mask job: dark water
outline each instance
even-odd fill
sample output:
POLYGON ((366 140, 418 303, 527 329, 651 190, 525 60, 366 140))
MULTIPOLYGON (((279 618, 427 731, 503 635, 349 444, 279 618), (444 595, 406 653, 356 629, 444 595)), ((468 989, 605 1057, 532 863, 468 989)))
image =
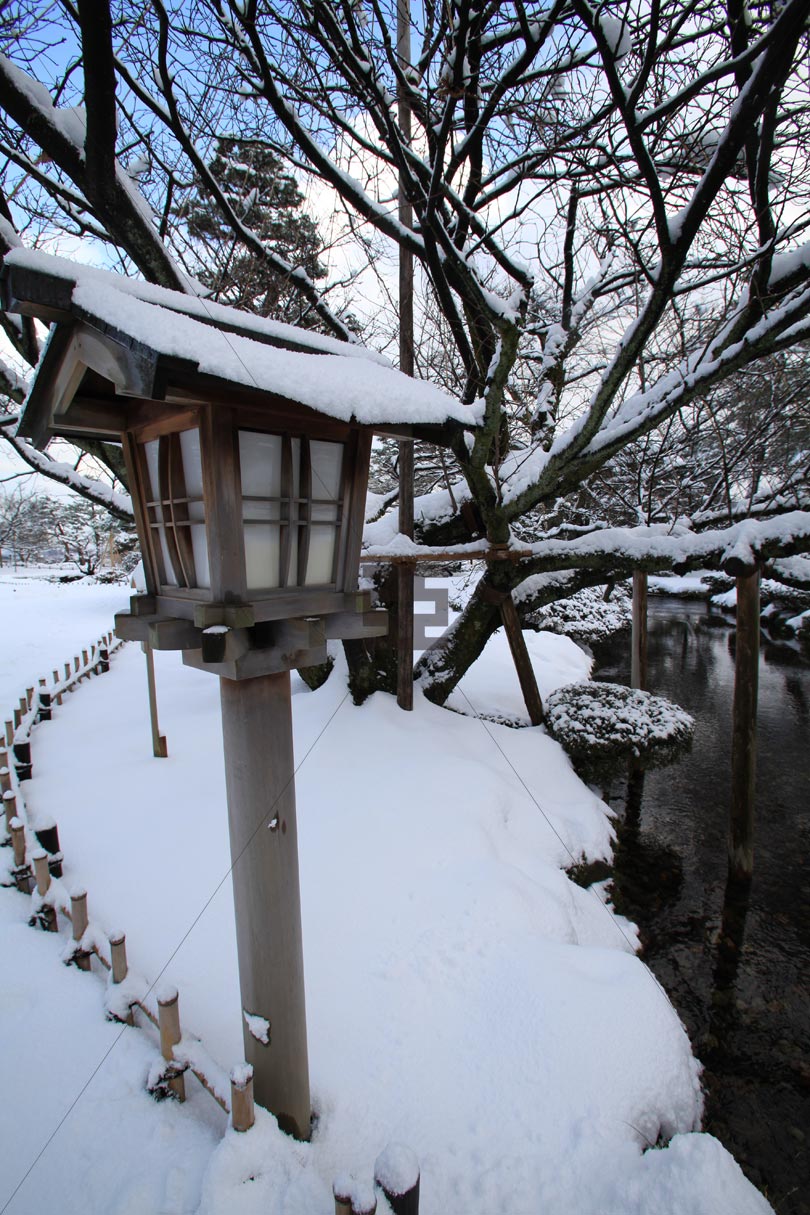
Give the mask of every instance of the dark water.
MULTIPOLYGON (((763 643, 760 670, 755 874, 749 890, 726 889, 726 839, 730 764, 734 629, 709 624, 704 607, 671 600, 651 602, 649 626, 649 688, 684 706, 698 723, 692 753, 677 765, 644 776, 643 788, 613 785, 610 800, 622 817, 615 879, 617 904, 641 926, 645 957, 677 1007, 705 1069, 706 1114, 704 1128, 722 1140, 781 1215, 810 1215, 810 667, 793 649, 763 643)), ((629 641, 625 636, 597 652, 598 678, 629 683, 629 641)))

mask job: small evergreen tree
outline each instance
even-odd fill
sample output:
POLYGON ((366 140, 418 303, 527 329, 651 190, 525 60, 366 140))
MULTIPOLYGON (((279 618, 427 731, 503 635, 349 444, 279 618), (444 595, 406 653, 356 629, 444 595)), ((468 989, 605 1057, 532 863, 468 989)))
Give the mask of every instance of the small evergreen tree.
MULTIPOLYGON (((250 230, 295 268, 300 268, 313 280, 324 279, 327 269, 318 261, 322 246, 314 220, 301 209, 304 199, 292 174, 286 171, 278 157, 260 143, 220 138, 209 168, 236 213, 250 230)), ((232 229, 218 212, 215 203, 198 182, 179 211, 190 237, 195 241, 202 266, 198 276, 216 299, 259 315, 297 324, 315 326, 318 318, 302 313, 302 299, 289 282, 236 242, 232 229)))

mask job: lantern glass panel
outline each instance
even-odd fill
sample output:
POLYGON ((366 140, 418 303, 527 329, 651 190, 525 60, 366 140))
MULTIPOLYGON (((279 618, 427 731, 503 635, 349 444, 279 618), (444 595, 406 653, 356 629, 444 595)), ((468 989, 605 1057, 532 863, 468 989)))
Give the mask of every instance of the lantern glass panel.
POLYGON ((159 446, 160 440, 156 439, 144 444, 149 483, 148 492, 147 512, 153 537, 157 537, 158 558, 160 563, 159 580, 164 585, 177 586, 178 582, 170 557, 166 536, 164 513, 161 499, 159 473, 159 446))
POLYGON ((174 587, 209 589, 210 576, 203 496, 199 432, 192 430, 162 436, 143 445, 147 475, 147 516, 154 543, 158 567, 157 576, 160 584, 174 587))
POLYGON ((308 557, 304 579, 305 585, 333 584, 335 577, 334 570, 337 541, 341 512, 341 496, 344 444, 313 439, 310 445, 312 489, 309 518, 310 535, 308 557))
POLYGON ((340 526, 344 444, 242 430, 239 436, 247 590, 252 592, 298 585, 334 585, 338 534, 340 526))
POLYGON ((180 441, 186 492, 188 499, 188 513, 196 577, 196 585, 201 588, 210 589, 210 573, 204 509, 202 471, 199 430, 195 428, 181 432, 180 441))

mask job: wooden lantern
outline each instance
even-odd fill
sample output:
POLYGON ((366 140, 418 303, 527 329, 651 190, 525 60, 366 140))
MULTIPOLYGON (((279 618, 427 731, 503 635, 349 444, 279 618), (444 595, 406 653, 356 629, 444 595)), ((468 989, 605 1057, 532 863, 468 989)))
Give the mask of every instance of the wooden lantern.
POLYGON ((29 251, 15 250, 6 258, 0 283, 5 307, 53 324, 19 429, 41 447, 54 435, 123 444, 148 587, 116 621, 118 635, 157 649, 182 649, 185 662, 220 676, 231 853, 246 1060, 253 1066, 256 1095, 295 1136, 308 1138, 310 1118, 289 669, 325 661, 327 639, 372 636, 387 630, 386 613, 370 611, 369 597, 356 589, 374 414, 389 433, 408 435, 413 420, 427 438, 431 427, 464 422, 463 408, 433 388, 378 365, 378 357, 322 336, 262 321, 220 306, 29 251))

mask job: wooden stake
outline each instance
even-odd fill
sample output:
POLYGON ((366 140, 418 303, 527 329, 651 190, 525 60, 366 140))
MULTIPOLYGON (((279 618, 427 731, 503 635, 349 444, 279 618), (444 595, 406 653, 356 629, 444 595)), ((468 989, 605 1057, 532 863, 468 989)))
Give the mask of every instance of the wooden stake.
POLYGON ((20 726, 22 719, 22 710, 18 707, 13 710, 13 723, 12 738, 9 742, 9 745, 12 745, 14 733, 20 726))
POLYGON ((13 744, 14 730, 14 724, 10 719, 5 722, 5 741, 6 747, 10 748, 13 744))
POLYGON ((60 878, 62 874, 62 864, 63 858, 60 848, 57 824, 53 823, 52 825, 40 827, 34 831, 39 844, 49 855, 49 866, 52 876, 60 878))
POLYGON ((419 1215, 420 1171, 418 1161, 414 1153, 403 1145, 392 1142, 376 1159, 374 1172, 375 1180, 385 1195, 394 1215, 419 1215))
POLYGON ((11 832, 11 822, 16 816, 16 798, 14 794, 11 790, 7 790, 2 794, 7 831, 11 832))
POLYGON ((518 676, 522 693, 532 725, 540 725, 543 720, 543 710, 542 701, 529 655, 518 614, 511 595, 507 594, 500 604, 500 612, 513 660, 518 676))
POLYGON ((153 650, 142 642, 142 648, 146 658, 148 693, 152 739, 153 755, 159 758, 165 758, 168 754, 166 737, 160 734, 159 727, 153 650))
POLYGON ((231 1088, 231 1121, 234 1131, 245 1132, 253 1126, 255 1121, 255 1114, 253 1090, 253 1069, 249 1064, 243 1063, 233 1069, 230 1076, 231 1088))
POLYGON ((32 775, 31 744, 30 741, 23 742, 15 743, 13 748, 15 764, 15 771, 18 781, 29 780, 32 775))
POLYGON ((36 882, 37 893, 42 897, 46 895, 51 883, 51 877, 48 864, 48 854, 43 850, 38 850, 32 857, 36 882))
POLYGON ((641 571, 633 571, 631 678, 631 687, 635 689, 646 690, 648 679, 648 621, 647 617, 648 607, 648 597, 647 574, 641 571))
POLYGON ((4 794, 12 790, 10 770, 7 766, 3 766, 0 770, 0 788, 4 794))
MULTIPOLYGON (((53 678, 54 685, 57 685, 61 682, 58 670, 54 670, 52 674, 53 678)), ((61 692, 56 695, 56 703, 61 706, 62 703, 62 696, 61 692)))
POLYGON ((309 1139, 311 1115, 307 1048, 290 687, 289 672, 238 681, 220 679, 226 781, 242 1011, 269 1024, 268 1041, 254 1028, 262 1022, 243 1022, 245 1058, 253 1066, 256 1099, 276 1116, 281 1128, 301 1139, 309 1139))
MULTIPOLYGON (((159 1025, 161 1052, 166 1062, 174 1062, 173 1047, 179 1043, 182 1035, 180 1026, 179 1009, 179 996, 176 988, 167 988, 157 998, 159 1014, 159 1025)), ((170 1089, 181 1102, 185 1101, 185 1092, 184 1075, 180 1072, 169 1077, 168 1084, 170 1089)))
POLYGON ((33 702, 34 690, 36 690, 32 687, 26 689, 25 703, 26 711, 31 709, 33 702))
POLYGON ((10 831, 12 839, 14 863, 15 868, 19 869, 25 866, 26 860, 25 833, 24 825, 20 819, 15 817, 11 820, 10 827, 10 831))
POLYGON ((335 1215, 375 1215, 377 1204, 376 1195, 372 1186, 367 1186, 357 1182, 354 1178, 347 1177, 337 1179, 333 1184, 333 1194, 335 1202, 335 1215))
POLYGON ((734 879, 748 880, 753 874, 758 681, 760 630, 759 572, 736 578, 737 598, 735 664, 735 678, 732 715, 731 796, 729 831, 729 873, 734 879))
POLYGON ((126 940, 124 932, 117 932, 110 935, 109 940, 111 956, 111 965, 112 983, 121 984, 127 977, 128 969, 126 950, 126 940))
MULTIPOLYGON (((72 938, 78 947, 88 927, 87 896, 86 890, 76 889, 71 894, 71 906, 72 938)), ((79 949, 75 954, 74 959, 79 969, 90 972, 91 964, 89 953, 79 949)))

